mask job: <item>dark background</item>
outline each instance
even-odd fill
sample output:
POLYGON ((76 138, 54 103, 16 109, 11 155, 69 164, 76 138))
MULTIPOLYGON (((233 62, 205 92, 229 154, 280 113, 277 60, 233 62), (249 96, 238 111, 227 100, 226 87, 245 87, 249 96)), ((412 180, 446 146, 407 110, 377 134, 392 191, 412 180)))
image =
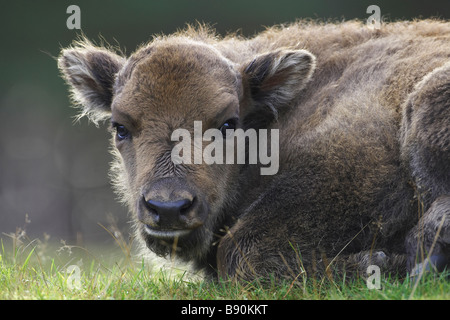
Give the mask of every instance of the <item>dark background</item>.
POLYGON ((55 240, 63 239, 69 243, 78 241, 104 243, 113 241, 111 236, 98 223, 109 227, 112 220, 127 235, 129 231, 127 209, 118 204, 110 188, 107 177, 108 167, 111 158, 108 152, 110 138, 103 124, 99 129, 85 119, 75 124, 76 109, 70 107, 67 88, 58 73, 55 59, 61 48, 69 45, 81 31, 66 28, 66 21, 70 15, 66 13, 67 6, 77 4, 81 10, 81 29, 90 38, 98 41, 100 35, 110 43, 118 45, 129 55, 140 44, 150 40, 153 34, 163 33, 168 34, 197 21, 211 23, 221 35, 239 29, 243 35, 250 36, 263 30, 265 26, 294 21, 300 18, 313 18, 321 20, 343 20, 358 19, 365 20, 371 15, 366 13, 367 7, 372 4, 379 5, 384 20, 391 21, 404 19, 438 17, 444 19, 450 19, 450 1, 353 1, 235 0, 109 1, 1 1, 0 8, 0 203, 0 239, 26 225, 27 236, 41 238, 45 233, 55 240))

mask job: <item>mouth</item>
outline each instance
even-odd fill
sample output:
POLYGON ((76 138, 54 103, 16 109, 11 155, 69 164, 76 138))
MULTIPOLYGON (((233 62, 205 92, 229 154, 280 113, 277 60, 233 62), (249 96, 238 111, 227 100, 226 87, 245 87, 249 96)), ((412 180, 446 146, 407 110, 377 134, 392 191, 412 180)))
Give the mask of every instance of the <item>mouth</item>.
POLYGON ((188 229, 176 230, 158 230, 154 229, 148 225, 145 225, 144 229, 147 234, 153 237, 161 239, 172 239, 185 236, 191 233, 193 230, 188 229))

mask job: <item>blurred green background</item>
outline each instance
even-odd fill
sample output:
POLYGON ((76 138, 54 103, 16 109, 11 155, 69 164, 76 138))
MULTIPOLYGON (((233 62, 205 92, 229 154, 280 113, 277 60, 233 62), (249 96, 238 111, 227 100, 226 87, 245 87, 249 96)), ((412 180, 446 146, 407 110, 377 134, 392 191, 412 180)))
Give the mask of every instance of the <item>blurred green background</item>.
POLYGON ((13 1, 9 2, 2 0, 0 7, 0 35, 1 39, 0 66, 0 237, 4 237, 25 226, 28 237, 43 237, 44 232, 56 240, 63 239, 69 242, 112 242, 112 238, 98 223, 108 227, 114 223, 126 235, 129 231, 128 216, 125 208, 118 204, 110 188, 107 176, 108 164, 111 159, 108 153, 108 136, 104 125, 99 129, 84 119, 78 125, 72 122, 77 110, 69 107, 68 91, 58 72, 55 59, 61 48, 69 45, 80 31, 67 29, 66 21, 70 15, 66 13, 67 6, 77 4, 81 10, 81 29, 90 38, 98 40, 100 35, 110 43, 117 44, 128 54, 156 33, 168 34, 196 21, 211 23, 221 35, 239 29, 245 35, 250 36, 274 24, 289 22, 302 18, 345 20, 356 19, 366 20, 370 14, 365 13, 370 4, 378 5, 385 20, 439 17, 443 19, 450 19, 450 1, 362 1, 234 0, 108 1, 13 1))

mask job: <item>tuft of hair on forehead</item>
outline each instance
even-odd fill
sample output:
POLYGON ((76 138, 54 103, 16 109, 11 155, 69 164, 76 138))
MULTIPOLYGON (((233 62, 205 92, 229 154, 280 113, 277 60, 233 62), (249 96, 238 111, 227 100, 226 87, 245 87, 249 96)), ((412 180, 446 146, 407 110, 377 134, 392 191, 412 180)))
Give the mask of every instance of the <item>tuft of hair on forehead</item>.
POLYGON ((204 23, 198 22, 194 24, 186 24, 186 27, 182 29, 179 29, 174 33, 170 36, 179 37, 186 37, 198 41, 208 43, 213 43, 221 40, 221 38, 215 29, 209 24, 204 23))

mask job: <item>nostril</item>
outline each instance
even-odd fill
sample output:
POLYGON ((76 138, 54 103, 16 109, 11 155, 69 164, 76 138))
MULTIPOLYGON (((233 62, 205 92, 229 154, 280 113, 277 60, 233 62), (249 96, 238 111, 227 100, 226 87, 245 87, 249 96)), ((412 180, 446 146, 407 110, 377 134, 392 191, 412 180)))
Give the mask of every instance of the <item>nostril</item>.
POLYGON ((148 203, 143 195, 142 194, 141 201, 141 210, 138 210, 138 219, 144 223, 147 224, 155 225, 159 224, 160 220, 160 215, 158 211, 151 207, 149 203, 148 203))
POLYGON ((193 201, 189 199, 183 199, 176 201, 168 201, 168 202, 153 200, 147 200, 146 203, 147 208, 154 212, 158 215, 165 215, 176 216, 183 215, 191 206, 193 201))
POLYGON ((181 206, 180 210, 180 214, 183 215, 187 214, 189 210, 193 205, 195 200, 195 197, 193 200, 185 199, 184 198, 185 203, 181 206))
POLYGON ((142 196, 141 200, 142 202, 145 206, 150 212, 156 213, 155 210, 156 210, 154 206, 152 206, 152 204, 148 201, 146 200, 144 196, 142 196))

